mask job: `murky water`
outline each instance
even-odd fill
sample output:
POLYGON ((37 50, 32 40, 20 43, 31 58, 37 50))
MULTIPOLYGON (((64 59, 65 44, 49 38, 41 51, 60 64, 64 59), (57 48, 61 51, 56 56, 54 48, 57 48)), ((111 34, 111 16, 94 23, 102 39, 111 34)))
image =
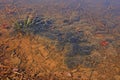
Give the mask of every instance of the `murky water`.
MULTIPOLYGON (((3 79, 7 80, 12 79, 16 77, 21 77, 21 79, 29 80, 27 79, 34 80, 32 79, 38 80, 42 79, 43 80, 58 80, 56 79, 63 80, 106 80, 104 79, 113 80, 120 80, 119 71, 118 71, 120 63, 118 63, 120 58, 120 19, 120 0, 0 0, 0 58, 0 67, 1 69, 1 64, 5 64, 9 66, 8 63, 11 63, 12 67, 10 65, 10 68, 14 69, 14 66, 16 71, 11 71, 11 73, 6 71, 8 77, 4 78, 4 70, 0 69, 1 74, 0 77, 1 80, 3 79), (81 76, 75 76, 79 74, 81 76), (17 67, 19 70, 16 69, 16 65, 17 67), (41 78, 41 74, 43 75, 41 78), (117 79, 116 77, 117 74, 117 79)), ((19 79, 14 79, 17 80, 19 79)))

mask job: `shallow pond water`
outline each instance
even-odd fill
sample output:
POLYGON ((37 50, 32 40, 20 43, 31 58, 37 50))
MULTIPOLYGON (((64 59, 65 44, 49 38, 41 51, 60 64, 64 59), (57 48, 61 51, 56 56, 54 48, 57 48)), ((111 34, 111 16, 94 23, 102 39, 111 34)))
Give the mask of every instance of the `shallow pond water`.
POLYGON ((120 80, 119 72, 120 60, 120 0, 0 0, 0 80, 120 80))

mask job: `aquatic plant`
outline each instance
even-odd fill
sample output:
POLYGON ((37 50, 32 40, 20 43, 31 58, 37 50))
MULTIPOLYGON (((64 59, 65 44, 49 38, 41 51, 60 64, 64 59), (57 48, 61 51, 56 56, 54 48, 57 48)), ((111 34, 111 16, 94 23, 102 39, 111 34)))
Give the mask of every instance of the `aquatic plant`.
POLYGON ((68 68, 72 69, 77 67, 80 63, 80 61, 75 57, 67 57, 65 60, 65 64, 66 64, 68 68))
POLYGON ((93 49, 93 46, 89 45, 90 46, 84 45, 86 46, 80 46, 80 45, 76 43, 72 43, 70 46, 69 52, 68 52, 67 56, 74 56, 78 55, 79 56, 90 55, 93 49))
POLYGON ((46 31, 47 32, 50 27, 51 26, 53 22, 50 20, 45 20, 41 18, 43 17, 29 17, 28 15, 28 17, 22 20, 20 20, 14 23, 14 32, 18 33, 27 34, 33 33, 34 34, 40 34, 41 32, 45 32, 46 31))
POLYGON ((24 34, 27 30, 28 32, 28 26, 29 28, 32 24, 32 19, 30 19, 29 17, 24 20, 20 20, 14 23, 14 31, 23 33, 24 31, 24 34))
MULTIPOLYGON (((93 44, 90 44, 89 40, 84 33, 84 31, 75 32, 73 31, 71 32, 67 32, 64 37, 64 43, 68 43, 69 45, 68 44, 69 47, 67 52, 65 56, 66 57, 65 64, 66 64, 68 68, 74 68, 80 65, 82 65, 86 67, 88 67, 92 65, 91 63, 85 62, 84 61, 84 60, 86 57, 91 55, 93 50, 95 49, 93 44)), ((90 61, 92 59, 91 57, 90 61)))

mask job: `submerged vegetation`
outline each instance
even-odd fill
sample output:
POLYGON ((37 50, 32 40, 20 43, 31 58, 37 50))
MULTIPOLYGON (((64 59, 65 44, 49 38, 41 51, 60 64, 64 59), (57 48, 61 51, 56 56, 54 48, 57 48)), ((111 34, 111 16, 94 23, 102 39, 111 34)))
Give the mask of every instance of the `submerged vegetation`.
MULTIPOLYGON (((66 63, 69 68, 77 67, 77 65, 83 65, 82 64, 80 64, 80 63, 82 59, 77 59, 77 57, 81 57, 88 56, 91 54, 95 47, 91 44, 90 45, 90 41, 87 38, 87 36, 85 36, 85 32, 83 31, 77 31, 79 32, 72 31, 70 32, 57 30, 55 27, 52 31, 52 26, 54 25, 54 21, 51 19, 46 19, 43 17, 29 17, 29 16, 23 20, 16 21, 14 25, 12 34, 16 35, 20 33, 20 34, 25 35, 29 35, 31 34, 36 35, 43 36, 52 40, 58 41, 59 42, 55 45, 58 51, 62 51, 66 48, 64 48, 68 43, 69 45, 69 49, 66 54, 66 58, 65 65, 66 63), (73 57, 75 58, 72 58, 73 57), (71 62, 72 61, 74 62, 71 62), (71 66, 73 67, 70 67, 71 66)), ((87 66, 83 64, 85 66, 87 67, 87 66)))
POLYGON ((111 4, 114 1, 108 0, 95 1, 91 2, 90 0, 69 0, 69 2, 66 0, 8 0, 8 2, 0 0, 0 40, 1 38, 0 45, 0 80, 30 80, 106 80, 104 79, 113 80, 117 80, 115 76, 117 74, 119 74, 119 67, 120 63, 118 63, 120 59, 119 51, 120 49, 120 33, 119 12, 116 10, 119 10, 119 7, 111 4), (101 5, 95 5, 99 3, 101 5), (104 5, 101 4, 104 3, 104 5), (115 8, 112 7, 115 6, 115 8))
POLYGON ((53 23, 53 21, 51 20, 44 20, 43 18, 39 17, 32 17, 32 18, 28 16, 28 17, 23 20, 18 20, 20 21, 15 22, 14 27, 15 28, 13 28, 15 33, 20 33, 24 35, 27 34, 32 34, 30 33, 35 34, 39 34, 45 31, 48 31, 51 26, 53 23))

